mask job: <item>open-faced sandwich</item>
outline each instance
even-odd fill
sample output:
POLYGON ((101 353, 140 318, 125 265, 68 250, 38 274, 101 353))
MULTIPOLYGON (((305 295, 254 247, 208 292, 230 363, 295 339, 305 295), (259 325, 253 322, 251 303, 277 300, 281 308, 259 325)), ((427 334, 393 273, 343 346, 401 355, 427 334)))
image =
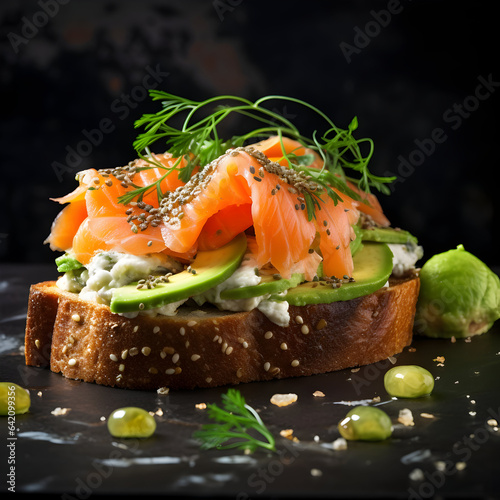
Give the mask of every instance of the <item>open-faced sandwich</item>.
POLYGON ((78 172, 78 188, 55 201, 66 205, 56 218, 47 241, 53 250, 65 252, 56 259, 60 279, 31 286, 26 332, 26 364, 46 367, 67 377, 116 387, 146 389, 207 387, 320 373, 377 362, 399 352, 410 343, 420 280, 414 265, 423 254, 414 237, 405 230, 392 228, 371 189, 387 192, 388 179, 372 175, 367 165, 374 149, 370 139, 355 140, 356 119, 343 131, 315 107, 294 99, 273 96, 253 102, 238 98, 215 98, 199 103, 154 90, 152 99, 164 101, 162 110, 137 122, 146 129, 134 143, 140 158, 122 167, 78 172), (318 114, 328 126, 322 136, 304 137, 290 121, 265 106, 280 99, 318 114), (216 130, 224 118, 237 114, 258 121, 259 127, 223 142, 216 130), (168 153, 152 154, 148 147, 159 139, 166 140, 168 153), (184 122, 179 129, 173 126, 181 116, 184 122))

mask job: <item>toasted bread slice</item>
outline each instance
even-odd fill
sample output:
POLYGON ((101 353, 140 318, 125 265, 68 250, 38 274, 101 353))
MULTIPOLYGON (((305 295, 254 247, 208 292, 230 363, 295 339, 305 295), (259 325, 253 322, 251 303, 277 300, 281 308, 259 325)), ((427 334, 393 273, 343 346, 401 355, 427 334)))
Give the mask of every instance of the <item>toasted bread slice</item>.
POLYGON ((53 372, 61 372, 65 377, 121 388, 153 390, 165 387, 171 389, 188 389, 317 374, 373 363, 398 353, 411 342, 414 317, 419 288, 419 277, 415 274, 405 280, 391 280, 390 286, 369 295, 347 301, 289 308, 291 320, 289 327, 279 327, 257 310, 233 313, 206 307, 195 309, 181 308, 176 316, 141 316, 131 319, 112 313, 107 306, 83 300, 76 294, 63 291, 53 282, 44 282, 31 286, 25 340, 26 365, 49 366, 53 372))

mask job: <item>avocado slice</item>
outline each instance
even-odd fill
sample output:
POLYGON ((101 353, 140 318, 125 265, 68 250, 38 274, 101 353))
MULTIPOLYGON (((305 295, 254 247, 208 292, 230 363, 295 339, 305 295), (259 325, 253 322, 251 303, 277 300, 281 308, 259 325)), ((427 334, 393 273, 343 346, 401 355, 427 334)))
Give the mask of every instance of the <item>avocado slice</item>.
POLYGON ((331 284, 324 281, 303 283, 292 289, 285 296, 275 295, 271 296, 270 300, 281 300, 295 306, 302 306, 310 304, 317 304, 348 300, 373 293, 383 286, 387 281, 392 272, 393 265, 392 261, 393 255, 386 243, 366 242, 353 258, 354 263, 353 282, 345 283, 339 288, 333 288, 331 284))
POLYGON ((224 300, 230 300, 245 299, 268 294, 273 294, 282 292, 287 289, 295 287, 302 282, 303 282, 305 278, 303 273, 295 273, 288 279, 277 279, 272 276, 274 275, 261 275, 261 282, 257 285, 228 289, 221 292, 220 298, 224 300))
POLYGON ((362 240, 387 243, 394 243, 405 244, 410 242, 416 245, 418 244, 418 239, 406 230, 391 228, 380 228, 376 227, 369 229, 360 229, 361 232, 360 236, 362 240))
POLYGON ((357 224, 356 224, 352 226, 356 236, 356 238, 350 242, 350 246, 351 254, 354 257, 355 254, 361 249, 363 245, 362 240, 362 233, 364 230, 357 224))
POLYGON ((111 311, 117 313, 129 312, 160 307, 167 304, 185 299, 214 287, 228 278, 238 268, 247 248, 247 237, 242 233, 227 244, 219 249, 208 251, 200 251, 191 265, 191 271, 186 270, 171 276, 168 282, 158 284, 153 288, 137 289, 137 282, 115 289, 110 304, 111 311))

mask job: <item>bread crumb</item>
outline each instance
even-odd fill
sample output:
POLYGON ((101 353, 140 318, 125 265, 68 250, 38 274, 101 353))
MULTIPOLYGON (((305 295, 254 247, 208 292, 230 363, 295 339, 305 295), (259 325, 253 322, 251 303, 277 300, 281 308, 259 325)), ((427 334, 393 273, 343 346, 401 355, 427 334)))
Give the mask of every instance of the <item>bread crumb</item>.
POLYGON ((202 410, 206 409, 207 407, 206 403, 199 403, 195 405, 196 408, 202 410))
POLYGON ((157 389, 157 394, 163 395, 167 395, 169 392, 169 388, 167 387, 162 387, 157 389))
POLYGON ((405 426, 414 426, 414 421, 412 413, 410 409, 406 408, 405 409, 401 409, 399 412, 398 421, 399 422, 405 426))
POLYGON ((437 361, 438 363, 437 367, 438 366, 444 366, 445 358, 444 356, 438 356, 432 361, 437 361))
POLYGON ((422 470, 418 468, 416 468, 410 472, 409 476, 410 480, 415 481, 421 481, 425 479, 425 477, 422 470))
POLYGON ((436 417, 432 414, 428 413, 423 412, 425 413, 420 413, 420 415, 422 418, 426 418, 431 419, 436 417))
POLYGON ((498 423, 496 419, 489 419, 487 422, 488 425, 492 427, 498 427, 498 423))
POLYGON ((56 407, 55 409, 51 411, 51 414, 58 416, 66 415, 71 409, 70 408, 66 408, 56 407))
POLYGON ((73 321, 78 323, 82 320, 81 319, 80 315, 75 313, 76 314, 73 314, 71 318, 72 318, 73 321))
POLYGON ((414 347, 410 347, 408 350, 408 352, 416 352, 417 349, 414 347))
POLYGON ((351 371, 353 373, 358 373, 356 372, 360 371, 360 367, 355 367, 357 368, 352 368, 351 371))
POLYGON ((275 405, 279 407, 287 406, 297 401, 298 397, 296 394, 290 393, 288 394, 275 394, 271 397, 270 402, 275 405))
POLYGON ((376 396, 372 398, 372 403, 379 403, 381 401, 381 397, 380 396, 376 396))
POLYGON ((464 341, 464 342, 469 343, 472 341, 471 337, 467 337, 464 341))
POLYGON ((321 391, 318 390, 313 393, 314 398, 315 397, 325 397, 325 394, 321 391))
POLYGON ((390 356, 386 359, 388 359, 390 363, 394 365, 397 361, 397 358, 393 356, 390 356))
POLYGON ((319 477, 323 475, 322 471, 320 469, 312 468, 310 472, 311 476, 315 477, 319 477))
POLYGON ((283 429, 285 430, 281 430, 280 433, 281 436, 294 442, 300 442, 298 438, 294 436, 293 435, 293 429, 283 429))
POLYGON ((455 465, 456 469, 459 471, 461 471, 465 469, 467 465, 465 461, 464 463, 463 461, 461 462, 457 462, 455 465))
POLYGON ((347 442, 345 438, 341 437, 340 437, 333 441, 332 444, 332 449, 336 451, 347 450, 347 442))
POLYGON ((41 392, 43 391, 38 391, 37 394, 38 397, 41 397, 43 393, 41 392))
POLYGON ((452 336, 450 340, 452 344, 453 343, 456 343, 456 339, 455 336, 452 336))
POLYGON ((100 419, 100 421, 104 422, 105 420, 106 422, 106 417, 105 416, 101 416, 100 419))
POLYGON ((435 465, 437 471, 444 472, 446 469, 446 462, 444 461, 436 461, 434 465, 435 465))

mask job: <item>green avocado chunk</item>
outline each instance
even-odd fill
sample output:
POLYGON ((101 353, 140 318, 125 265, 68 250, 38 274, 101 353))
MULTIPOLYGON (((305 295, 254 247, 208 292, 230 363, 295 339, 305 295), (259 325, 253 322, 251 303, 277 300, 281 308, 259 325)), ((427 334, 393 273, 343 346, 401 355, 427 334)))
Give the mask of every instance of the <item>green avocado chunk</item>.
POLYGON ((500 319, 500 279, 484 262, 466 250, 462 244, 456 248, 433 256, 422 266, 420 273, 421 286, 415 319, 415 331, 421 335, 440 338, 460 338, 483 334, 492 328, 494 322, 500 319))
POLYGON ((370 241, 388 243, 395 243, 404 244, 410 242, 418 245, 418 239, 406 230, 391 228, 379 228, 375 227, 370 229, 360 229, 361 234, 360 236, 363 241, 370 241))
POLYGON ((65 254, 60 256, 55 259, 55 264, 56 262, 58 272, 66 272, 82 268, 83 266, 78 260, 66 252, 65 254))
POLYGON ((208 251, 200 251, 193 262, 190 271, 186 270, 170 276, 168 282, 158 284, 153 288, 137 289, 137 282, 115 289, 110 304, 111 311, 117 313, 131 312, 143 309, 150 309, 160 307, 170 303, 186 299, 216 286, 228 278, 236 269, 239 265, 247 248, 246 236, 242 233, 227 244, 219 249, 208 251))
POLYGON ((386 243, 366 242, 353 258, 354 263, 353 282, 344 283, 338 288, 333 288, 331 284, 324 281, 303 283, 292 289, 284 296, 271 296, 270 300, 283 300, 294 306, 302 306, 310 304, 318 304, 349 300, 375 292, 385 284, 392 272, 393 266, 393 255, 386 243))
POLYGON ((268 294, 273 294, 282 292, 287 289, 295 287, 305 279, 303 273, 295 273, 288 279, 279 278, 277 279, 272 275, 261 275, 261 282, 257 285, 228 289, 221 292, 220 298, 224 300, 230 300, 245 299, 268 294))

